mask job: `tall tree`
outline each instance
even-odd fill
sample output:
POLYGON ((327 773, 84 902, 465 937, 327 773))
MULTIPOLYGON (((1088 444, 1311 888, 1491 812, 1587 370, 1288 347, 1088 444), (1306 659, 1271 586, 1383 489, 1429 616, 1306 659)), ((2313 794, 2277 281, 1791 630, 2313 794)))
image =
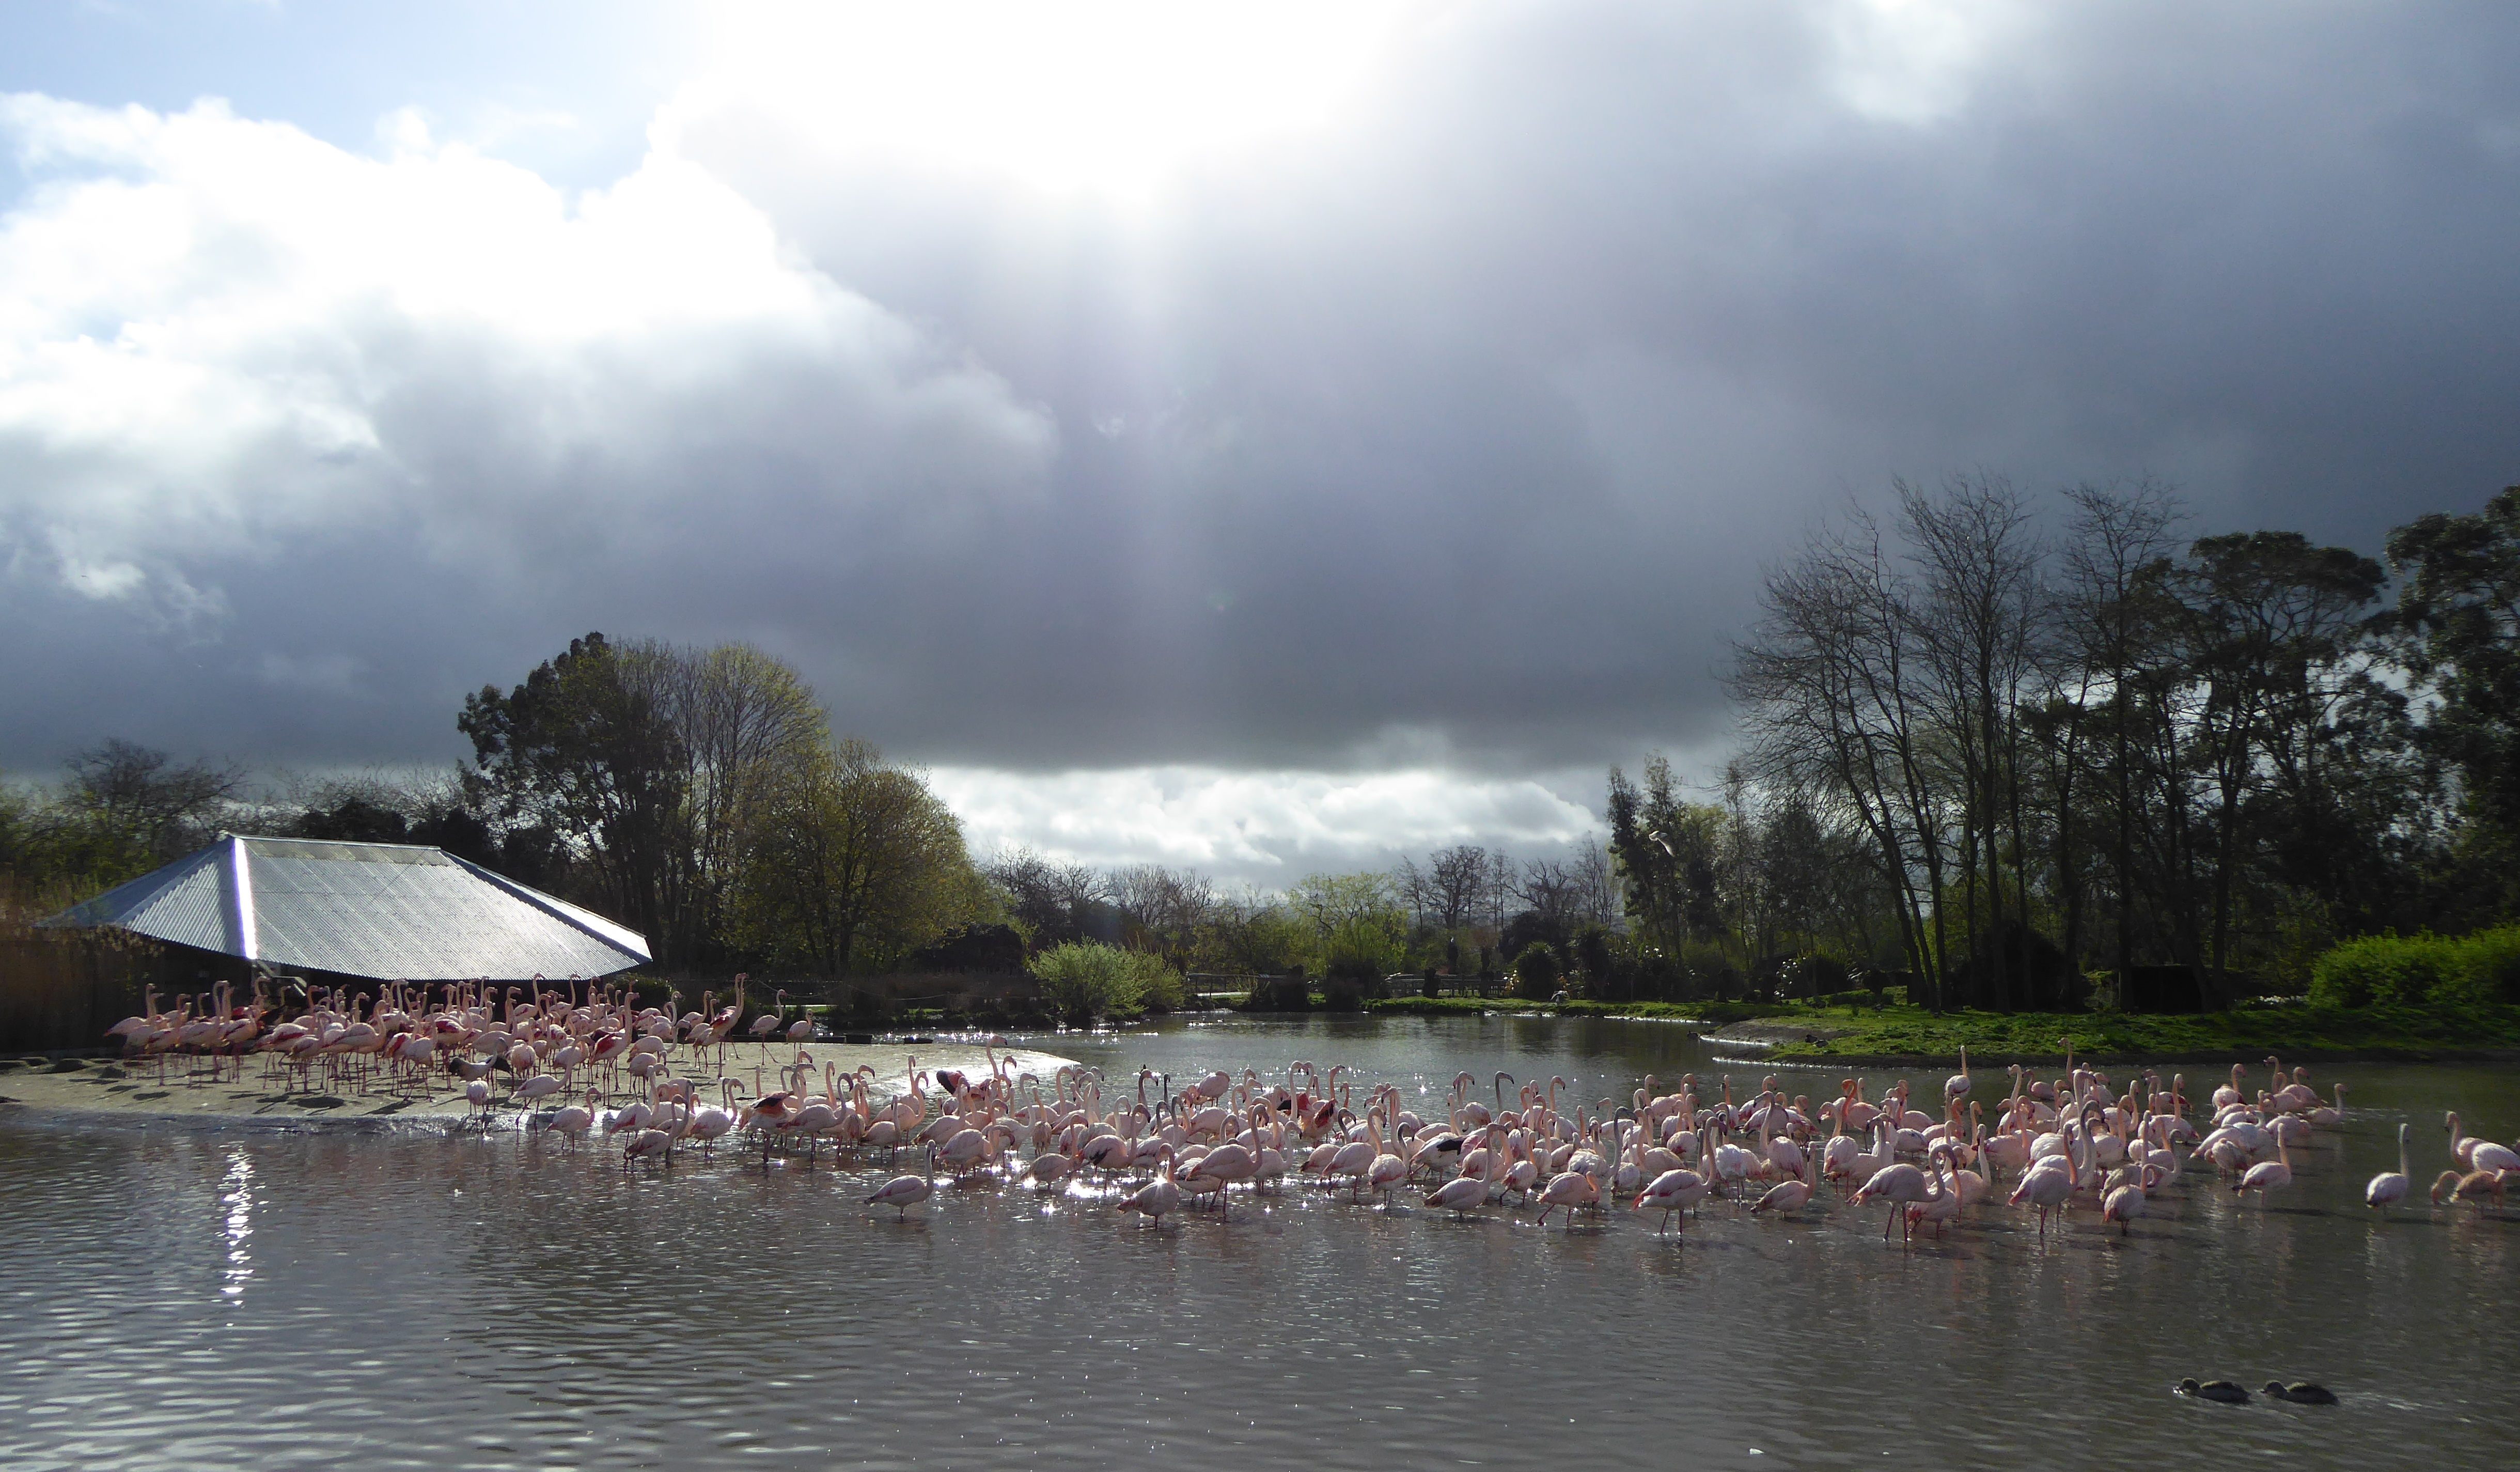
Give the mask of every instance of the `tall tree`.
POLYGON ((1918 638, 1914 589, 1886 550, 1877 525, 1858 509, 1842 528, 1816 532, 1796 559, 1768 575, 1761 590, 1761 617, 1736 648, 1727 683, 1743 710, 1749 770, 1762 784, 1805 793, 1822 809, 1833 809, 1869 840, 1883 883, 1895 897, 1901 949, 1933 1005, 1943 1004, 1951 946, 1946 883, 1955 814, 1968 799, 1943 778, 1927 655, 1918 638))
POLYGON ((1104 898, 1105 880, 1088 865, 1057 863, 1027 848, 1017 847, 1000 851, 982 868, 1011 918, 1026 935, 1028 943, 1037 949, 1075 940, 1109 938, 1112 928, 1101 922, 1111 913, 1104 898))
POLYGON ((2008 915, 2005 859, 2010 855, 2016 880, 2027 857, 2020 805, 2020 710, 2039 662, 2044 556, 2024 498, 2005 481, 1982 477, 1954 480, 1939 496, 1899 485, 1903 526, 1921 575, 1921 597, 1912 609, 1919 645, 1926 652, 1931 710, 1943 752, 1957 763, 1961 869, 1973 958, 1985 969, 1994 994, 1980 999, 2008 1009, 2023 1002, 2018 978, 2009 975, 2002 937, 2008 920, 2027 927, 2026 880, 2013 884, 2008 915))
POLYGON ((2192 632, 2190 657, 2202 686, 2194 738, 2211 794, 2214 855, 2208 964, 2217 1001, 2231 1001, 2230 946, 2237 887, 2253 859, 2243 822, 2251 801, 2289 771, 2294 783, 2319 784, 2320 733, 2350 685, 2368 608, 2377 600, 2386 577, 2377 562, 2346 548, 2317 546, 2298 533, 2261 531, 2203 538, 2193 545, 2184 581, 2192 632))
POLYGON ((805 763, 765 768, 744 805, 750 813, 738 903, 754 945, 830 977, 886 965, 952 929, 994 914, 985 882, 968 859, 959 822, 917 774, 888 764, 868 742, 847 740, 821 749, 805 763))
POLYGON ((1162 955, 1178 969, 1187 969, 1190 955, 1219 903, 1213 881, 1195 871, 1143 863, 1110 871, 1102 889, 1127 922, 1128 938, 1135 946, 1162 955))
POLYGON ((753 795, 774 789, 784 773, 800 772, 820 759, 829 738, 827 719, 805 680, 792 667, 749 645, 736 643, 698 650, 643 641, 624 650, 626 661, 644 671, 658 693, 660 713, 683 764, 676 781, 684 799, 667 830, 676 912, 671 922, 685 959, 702 963, 728 961, 733 898, 754 818, 745 809, 753 795))
POLYGON ((2492 852, 2509 887, 2516 872, 2512 853, 2520 844, 2520 485, 2503 489, 2476 514, 2429 514, 2392 531, 2385 550, 2400 586, 2393 621, 2401 638, 2401 659, 2435 702, 2421 733, 2422 743, 2455 772, 2460 809, 2471 830, 2471 851, 2492 852))
POLYGON ((689 759, 667 714, 662 667, 652 658, 622 659, 601 633, 589 633, 505 693, 490 685, 467 699, 457 725, 474 744, 472 789, 504 822, 549 828, 593 871, 607 908, 647 935, 660 959, 680 963, 692 939, 675 931, 678 864, 672 851, 688 788, 689 759))
MULTIPOLYGON (((2131 970, 2135 955, 2138 707, 2141 693, 2160 684, 2157 670, 2169 647, 2167 600, 2160 595, 2176 549, 2173 529, 2184 513, 2176 495, 2146 481, 2130 487, 2076 486, 2065 493, 2073 509, 2065 544, 2066 596, 2053 688, 2066 707, 2049 745, 2061 751, 2054 789, 2059 817, 2059 870, 2071 874, 2075 773, 2092 759, 2077 744, 2094 687, 2099 691, 2110 796, 2109 818, 2115 973, 2123 980, 2131 970)), ((2081 956, 2080 887, 2073 888, 2066 951, 2081 956)))

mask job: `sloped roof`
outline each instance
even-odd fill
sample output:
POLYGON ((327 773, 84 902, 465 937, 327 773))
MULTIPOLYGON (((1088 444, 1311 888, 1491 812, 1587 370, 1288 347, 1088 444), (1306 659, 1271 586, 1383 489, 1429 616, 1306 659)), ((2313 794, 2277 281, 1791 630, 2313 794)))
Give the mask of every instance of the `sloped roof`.
POLYGON ((207 848, 51 918, 45 925, 116 926, 157 939, 272 964, 383 979, 416 981, 593 977, 626 969, 651 959, 644 937, 592 913, 430 847, 223 835, 207 848))

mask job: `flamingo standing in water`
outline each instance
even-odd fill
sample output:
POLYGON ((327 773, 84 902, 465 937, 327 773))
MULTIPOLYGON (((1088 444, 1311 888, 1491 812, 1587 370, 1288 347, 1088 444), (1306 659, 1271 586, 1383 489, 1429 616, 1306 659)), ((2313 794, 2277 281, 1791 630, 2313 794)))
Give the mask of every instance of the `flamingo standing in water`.
POLYGON ((2446 1115, 2447 1127, 2452 1141, 2452 1154, 2457 1167, 2464 1173, 2520 1171, 2520 1153, 2483 1137, 2461 1136, 2459 1116, 2454 1110, 2446 1115))
POLYGON ((1118 1204, 1120 1210, 1142 1214, 1159 1227, 1162 1216, 1181 1209, 1183 1194, 1174 1177, 1175 1150, 1169 1143, 1158 1150, 1158 1174, 1155 1179, 1123 1197, 1118 1204))
POLYGON ((690 1134, 700 1141, 705 1159, 709 1156, 714 1143, 728 1134, 736 1127, 740 1112, 733 1098, 735 1081, 721 1080, 721 1105, 698 1109, 692 1118, 690 1134))
POLYGON ((1600 1194, 1598 1183, 1588 1173, 1570 1171, 1552 1176, 1541 1193, 1543 1207, 1538 1221, 1544 1226, 1551 1212, 1562 1207, 1566 1212, 1567 1225, 1571 1228, 1575 1208, 1598 1205, 1600 1194))
POLYGON ((2236 1196, 2255 1189, 2260 1195, 2262 1208, 2266 1205, 2269 1191, 2291 1186, 2293 1177, 2288 1161, 2287 1146, 2278 1134, 2276 1140, 2277 1160, 2251 1166, 2232 1189, 2236 1196))
MULTIPOLYGON (((1891 1227, 1899 1222, 1905 1206, 1923 1201, 1927 1195, 1926 1181, 1921 1169, 1905 1163, 1891 1163, 1875 1171, 1854 1194, 1852 1201, 1860 1206, 1871 1201, 1885 1201, 1891 1204, 1890 1215, 1885 1219, 1884 1241, 1888 1239, 1891 1227)), ((1880 1133, 1879 1153, 1885 1157, 1893 1151, 1891 1124, 1885 1119, 1877 1123, 1880 1133)))
POLYGON ((2087 1106, 2082 1121, 2084 1127, 2077 1139, 2068 1142, 2063 1154, 2040 1156, 2032 1160, 2007 1199, 2010 1205, 2035 1207, 2039 1212, 2039 1233, 2044 1238, 2048 1212, 2068 1207, 2080 1183, 2082 1169, 2080 1155, 2088 1151, 2091 1121, 2100 1113, 2096 1106, 2087 1106))
POLYGON ((906 1174, 891 1178, 866 1199, 864 1204, 871 1206, 895 1206, 900 1214, 899 1219, 905 1220, 908 1207, 926 1201, 933 1195, 936 1170, 935 1148, 929 1147, 929 1171, 925 1176, 906 1174))
POLYGON ((2103 1201, 2102 1222, 2117 1221, 2120 1225, 2122 1237, 2130 1234, 2132 1220, 2144 1215, 2147 1205, 2145 1178, 2148 1167, 2137 1165, 2130 1168, 2131 1174, 2126 1183, 2109 1190, 2103 1201))
POLYGON ((1754 1216, 1778 1215, 1788 1216, 1806 1206, 1813 1196, 1815 1188, 1810 1178, 1796 1177, 1783 1180, 1764 1193, 1750 1208, 1754 1216))
POLYGON ((1936 1142, 1931 1153, 1932 1162, 1938 1169, 1927 1178, 1931 1189, 1925 1196, 1906 1208, 1907 1228, 1912 1236, 1919 1224, 1930 1221, 1939 1240, 1948 1221, 1956 1219, 1964 1204, 1958 1182, 1958 1170, 1957 1162, 1958 1146, 1951 1140, 1936 1142))
MULTIPOLYGON (((1672 1217, 1678 1214, 1685 1236, 1688 1211, 1702 1202, 1712 1185, 1707 1176, 1694 1170, 1683 1167, 1663 1171, 1639 1193, 1632 1204, 1633 1211, 1659 1210, 1663 1215, 1657 1229, 1658 1234, 1668 1230, 1672 1217)), ((1702 1161, 1709 1153, 1702 1138, 1698 1155, 1702 1161)), ((1703 1132, 1711 1132, 1712 1125, 1703 1127, 1703 1132)))
POLYGON ((1486 1147, 1474 1153, 1483 1157, 1476 1174, 1464 1172, 1424 1196, 1425 1206, 1454 1210, 1457 1215, 1463 1215, 1487 1201, 1502 1155, 1503 1127, 1491 1125, 1486 1131, 1486 1147))
POLYGON ((2453 1204, 2462 1200, 2480 1204, 2488 1198, 2492 1199, 2498 1214, 2507 1177, 2513 1173, 2481 1170, 2464 1173, 2453 1170, 2443 1172, 2437 1178, 2430 1193, 2431 1201, 2438 1206, 2447 1197, 2453 1204))
POLYGON ((590 1085, 586 1104, 566 1106, 555 1112, 546 1127, 562 1134, 569 1140, 572 1150, 576 1147, 593 1123, 599 1102, 598 1090, 590 1085))
POLYGON ((2365 1195, 2366 1207, 2381 1211, 2385 1218, 2388 1207, 2406 1196, 2410 1186, 2408 1144, 2409 1125, 2403 1123, 2398 1127, 2399 1165, 2397 1172, 2374 1174, 2366 1186, 2365 1195))

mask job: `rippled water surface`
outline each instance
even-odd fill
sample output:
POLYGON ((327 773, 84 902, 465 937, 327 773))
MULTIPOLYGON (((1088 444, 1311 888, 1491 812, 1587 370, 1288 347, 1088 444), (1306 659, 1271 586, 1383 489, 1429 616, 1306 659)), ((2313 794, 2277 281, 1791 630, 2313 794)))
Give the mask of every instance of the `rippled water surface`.
MULTIPOLYGON (((1501 1209, 1471 1220, 1286 1189, 1149 1230, 1094 1196, 980 1186, 947 1191, 901 1221, 859 1205, 885 1170, 690 1157, 666 1173, 624 1173, 612 1153, 531 1138, 75 1127, 0 1117, 0 1462, 13 1467, 1030 1466, 2170 1466, 2261 1461, 2315 1467, 2508 1466, 2519 1435, 2516 1226, 2461 1209, 2374 1221, 2359 1203, 2362 1180, 2394 1164, 2396 1123, 2415 1121, 2417 1190, 2443 1163, 2442 1109, 2462 1108, 2472 1130, 2509 1140, 2520 1119, 2509 1070, 2334 1067, 2315 1081, 2348 1082, 2352 1121, 2295 1161, 2298 1184, 2264 1211, 2190 1173, 2121 1242, 2085 1213, 2043 1243, 2018 1213, 1982 1207, 1944 1243, 1883 1244, 1880 1213, 1830 1206, 1800 1222, 1759 1221, 1716 1206, 1671 1240, 1623 1210, 1566 1231, 1501 1209), (2320 1379, 2344 1399, 2336 1408, 2198 1405, 2169 1394, 2182 1374, 2320 1379)), ((1103 1066, 1118 1088, 1144 1064, 1186 1080, 1211 1066, 1280 1072, 1295 1056, 1438 1094, 1456 1071, 1573 1080, 1578 1097, 1624 1096, 1644 1073, 1730 1075, 1746 1094, 1762 1068, 1715 1061, 1667 1024, 1495 1019, 1181 1023, 1156 1032, 1030 1039, 1103 1066)), ((1836 1074, 1785 1073, 1789 1092, 1825 1093, 1836 1074)))

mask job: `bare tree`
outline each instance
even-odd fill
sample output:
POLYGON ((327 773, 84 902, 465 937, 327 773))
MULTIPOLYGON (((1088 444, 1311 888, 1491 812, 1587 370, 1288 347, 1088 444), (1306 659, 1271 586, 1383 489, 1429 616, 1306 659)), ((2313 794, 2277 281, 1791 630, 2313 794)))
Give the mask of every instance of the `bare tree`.
POLYGON ((196 842, 245 792, 245 776, 238 767, 200 760, 178 764, 165 752, 118 739, 109 739, 70 758, 66 764, 71 776, 71 803, 161 859, 173 857, 196 842))
POLYGON ((1570 865, 1574 896, 1574 913, 1580 922, 1617 929, 1622 916, 1615 871, 1608 849, 1596 834, 1587 833, 1577 844, 1570 865))
POLYGON ((1046 945, 1085 936, 1092 927, 1094 909, 1104 900, 1104 880, 1086 864, 1056 864, 1026 847, 1004 850, 982 866, 982 874, 997 888, 1006 910, 1027 931, 1034 945, 1046 945))
POLYGON ((1832 808, 1868 838, 1896 902, 1902 951, 1939 1004, 1949 950, 1945 881, 1950 808, 1936 764, 1924 664, 1914 633, 1913 590, 1886 555, 1877 526, 1859 509, 1842 529, 1817 532, 1794 561, 1769 575, 1761 593, 1761 620, 1735 651, 1728 684, 1744 711, 1750 775, 1765 787, 1801 792, 1819 808, 1832 808))
POLYGON ((1189 869, 1174 870, 1152 863, 1112 870, 1103 881, 1102 892, 1132 925, 1167 955, 1177 959, 1189 953, 1200 930, 1213 917, 1219 901, 1211 879, 1189 869))
POLYGON ((1608 855, 1597 839, 1589 834, 1573 846, 1565 858, 1535 858, 1522 864, 1513 884, 1513 897, 1553 931, 1566 932, 1588 924, 1607 927, 1616 915, 1617 901, 1608 855))
POLYGON ((1477 914, 1489 868, 1489 853, 1484 848, 1472 845, 1457 845, 1431 853, 1426 872, 1430 890, 1431 907, 1438 929, 1450 932, 1471 923, 1477 914))
POLYGON ((1433 927, 1436 904, 1432 876, 1405 854, 1388 875, 1392 892, 1410 915, 1414 931, 1421 932, 1433 927))
POLYGON ((1902 522, 1921 575, 1921 597, 1912 607, 1919 645, 1927 652, 1929 707, 1941 739, 1936 748, 1958 763, 1959 852, 1972 949, 1984 965, 1995 1004, 2009 1009, 2028 999, 2006 966, 2006 854, 2013 860, 2012 906, 2027 927, 2027 850, 2020 798, 2021 712, 2038 670, 2045 550, 2034 532, 2032 514, 2019 492, 2000 478, 1955 478, 1938 496, 1899 483, 1902 522), (1981 879, 1988 923, 1979 925, 1981 879))
POLYGON ((1502 936, 1509 906, 1515 898, 1518 876, 1516 867, 1508 855, 1500 851, 1489 852, 1477 886, 1477 899, 1482 918, 1502 936))
POLYGON ((2065 493, 2074 508, 2063 552, 2067 586, 2059 650, 2059 698, 2070 701, 2074 728, 2059 734, 2060 757, 2053 797, 2058 816, 2059 868, 2066 875, 2067 954, 2081 953, 2083 889, 2072 877, 2072 824, 2075 807, 2074 773, 2089 760, 2080 748, 2080 720, 2098 691, 2109 751, 2106 770, 2112 790, 2110 872, 2113 893, 2115 971, 2122 984, 2134 964, 2137 814, 2138 687, 2155 682, 2143 670, 2160 643, 2149 631, 2160 622, 2158 598, 2147 598, 2178 550, 2173 529, 2185 516, 2178 497, 2147 481, 2129 488, 2078 486, 2065 493), (2060 689, 2068 678, 2075 684, 2070 697, 2060 689))

